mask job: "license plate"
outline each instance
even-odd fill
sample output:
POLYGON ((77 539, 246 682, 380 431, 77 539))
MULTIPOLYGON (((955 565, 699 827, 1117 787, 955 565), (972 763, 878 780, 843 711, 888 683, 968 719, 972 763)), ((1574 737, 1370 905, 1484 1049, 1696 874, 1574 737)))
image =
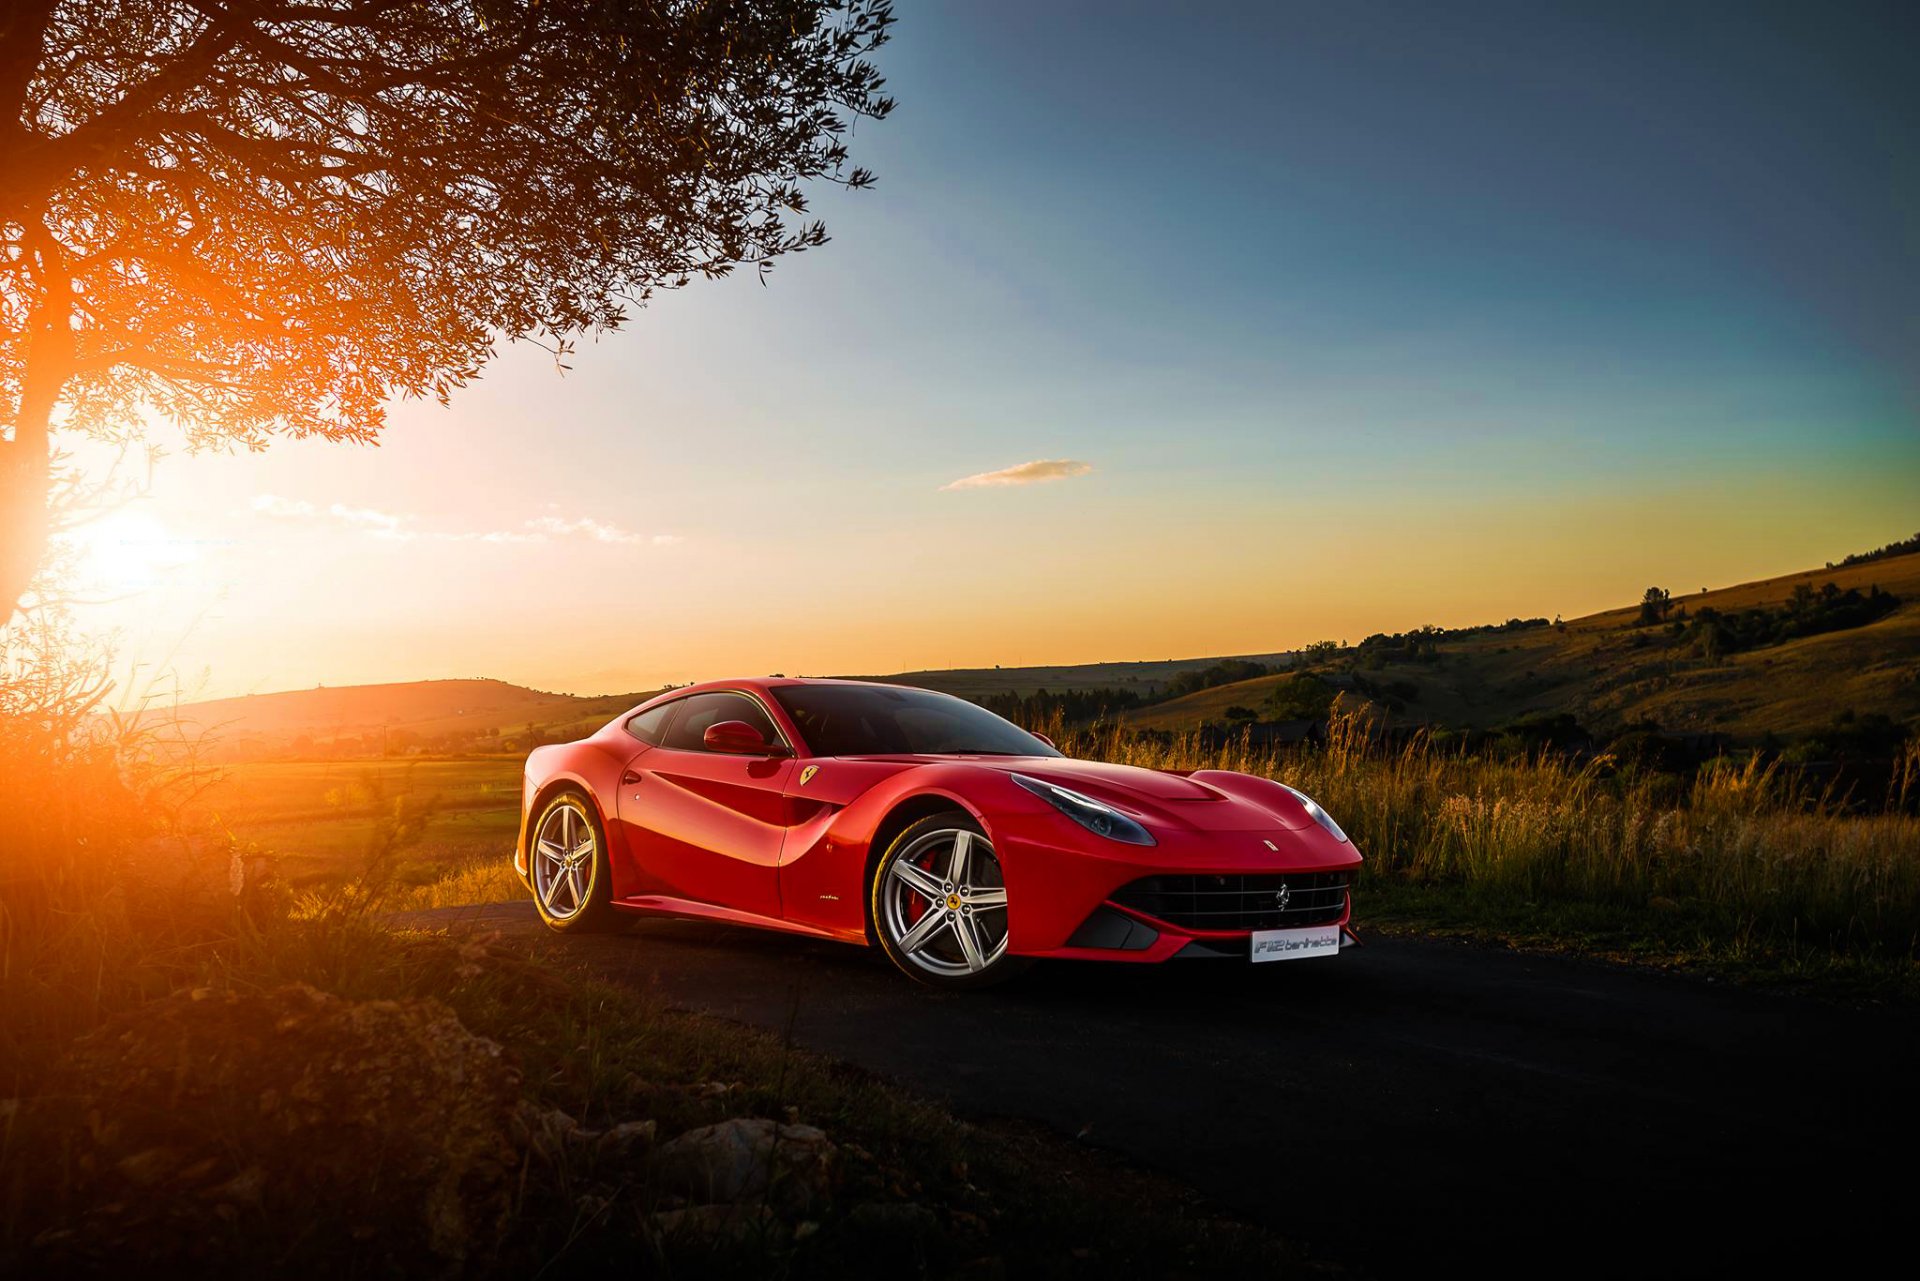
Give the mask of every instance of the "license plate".
POLYGON ((1281 930, 1256 931, 1251 934, 1251 958, 1254 963, 1337 955, 1340 949, 1341 926, 1336 925, 1281 930))

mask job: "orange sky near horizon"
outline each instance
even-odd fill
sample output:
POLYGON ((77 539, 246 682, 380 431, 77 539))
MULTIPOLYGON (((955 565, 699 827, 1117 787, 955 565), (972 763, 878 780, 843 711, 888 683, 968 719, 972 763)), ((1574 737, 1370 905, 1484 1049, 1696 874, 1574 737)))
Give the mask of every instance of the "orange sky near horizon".
MULTIPOLYGON (((383 448, 282 441, 262 454, 166 456, 147 494, 77 534, 83 591, 112 599, 79 611, 85 627, 114 634, 124 697, 176 687, 184 698, 454 676, 491 676, 542 689, 598 694, 742 673, 838 674, 1259 653, 1432 623, 1458 626, 1520 616, 1577 615, 1631 603, 1649 583, 1687 591, 1803 569, 1904 535, 1916 508, 1903 471, 1793 475, 1717 464, 1712 485, 1687 474, 1620 482, 1547 472, 1551 459, 1514 460, 1498 482, 1471 487, 1376 461, 1370 474, 1346 478, 1321 465, 1182 474, 1179 442, 1091 453, 1087 473, 1041 483, 944 487, 1013 460, 957 445, 871 469, 810 447, 806 430, 769 434, 758 467, 742 469, 729 433, 627 436, 592 467, 525 424, 536 404, 554 419, 594 412, 598 386, 517 354, 453 406, 400 405, 383 448)), ((642 340, 628 334, 597 353, 647 364, 642 340)))

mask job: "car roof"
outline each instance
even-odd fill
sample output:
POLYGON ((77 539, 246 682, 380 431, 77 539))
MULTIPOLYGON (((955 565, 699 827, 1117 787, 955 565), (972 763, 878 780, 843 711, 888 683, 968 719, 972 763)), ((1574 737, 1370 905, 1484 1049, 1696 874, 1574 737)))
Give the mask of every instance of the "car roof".
POLYGON ((838 678, 818 678, 771 676, 759 676, 709 680, 669 689, 645 701, 649 703, 667 698, 712 691, 739 690, 769 691, 776 688, 799 686, 851 686, 908 689, 937 693, 943 692, 887 682, 838 678))

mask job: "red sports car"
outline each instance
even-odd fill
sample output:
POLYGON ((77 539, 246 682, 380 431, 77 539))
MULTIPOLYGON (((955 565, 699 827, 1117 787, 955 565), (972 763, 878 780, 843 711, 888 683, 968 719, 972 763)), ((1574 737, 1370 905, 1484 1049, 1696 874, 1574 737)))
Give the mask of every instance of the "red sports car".
POLYGON ((567 932, 605 927, 627 913, 692 916, 880 947, 903 972, 930 985, 968 987, 999 981, 1039 957, 1155 962, 1178 956, 1230 956, 1259 961, 1333 955, 1351 938, 1349 885, 1361 858, 1335 821, 1307 796, 1270 779, 1226 771, 1167 772, 1064 758, 1050 743, 965 700, 927 690, 862 682, 770 678, 706 683, 657 696, 581 741, 538 748, 528 756, 516 864, 549 926, 567 932))

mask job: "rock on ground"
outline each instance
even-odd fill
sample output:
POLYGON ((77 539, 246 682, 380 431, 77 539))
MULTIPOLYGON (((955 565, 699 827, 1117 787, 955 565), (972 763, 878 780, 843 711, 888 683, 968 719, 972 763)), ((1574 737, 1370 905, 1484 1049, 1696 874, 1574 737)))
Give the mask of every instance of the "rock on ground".
POLYGON ((833 1184, 835 1148, 822 1131, 810 1126, 777 1123, 763 1118, 739 1118, 689 1131, 658 1147, 654 1171, 663 1186, 705 1204, 723 1204, 761 1197, 787 1215, 804 1215, 829 1202, 833 1184))

